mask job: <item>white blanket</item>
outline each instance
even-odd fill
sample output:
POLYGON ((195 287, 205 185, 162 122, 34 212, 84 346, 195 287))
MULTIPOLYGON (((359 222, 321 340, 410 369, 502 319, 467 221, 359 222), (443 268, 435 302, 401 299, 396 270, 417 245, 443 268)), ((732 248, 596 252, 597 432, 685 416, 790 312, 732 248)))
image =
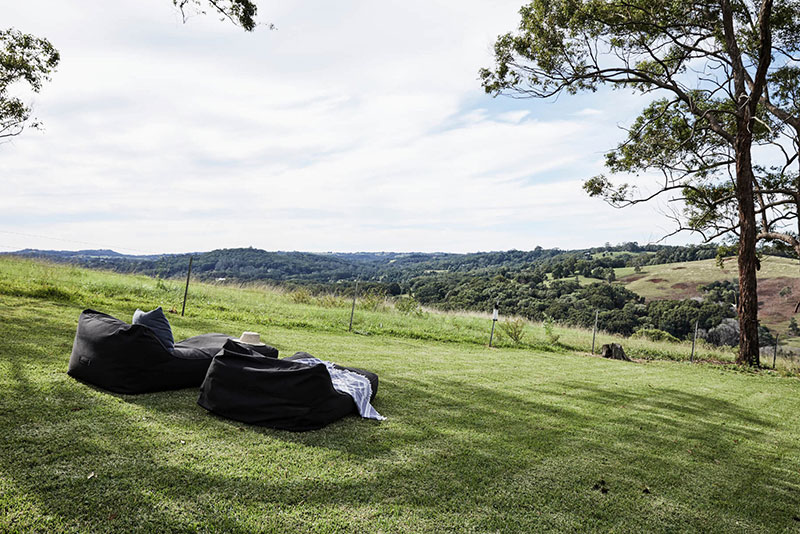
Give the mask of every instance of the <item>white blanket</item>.
POLYGON ((343 369, 337 369, 332 362, 324 361, 314 357, 307 357, 305 358, 299 358, 294 361, 311 365, 324 364, 331 378, 333 386, 337 391, 351 396, 356 404, 360 415, 365 418, 380 420, 385 420, 386 418, 380 415, 371 404, 370 400, 372 393, 371 383, 367 378, 360 374, 343 369))

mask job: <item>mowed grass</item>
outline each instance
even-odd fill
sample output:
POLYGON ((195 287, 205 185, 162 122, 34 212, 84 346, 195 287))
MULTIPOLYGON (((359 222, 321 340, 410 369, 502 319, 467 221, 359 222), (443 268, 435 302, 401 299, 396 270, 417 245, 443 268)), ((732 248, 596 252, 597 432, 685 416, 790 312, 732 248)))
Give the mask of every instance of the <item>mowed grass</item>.
POLYGON ((255 328, 285 356, 297 350, 378 372, 381 381, 375 407, 389 419, 381 423, 349 417, 322 430, 297 434, 249 426, 212 416, 196 405, 196 389, 133 396, 112 394, 75 381, 65 374, 77 318, 83 307, 91 306, 127 320, 135 308, 179 304, 180 284, 3 258, 0 264, 0 531, 5 532, 592 532, 797 532, 800 526, 800 381, 768 372, 748 373, 714 365, 667 361, 611 362, 535 340, 530 347, 490 349, 476 338, 486 325, 483 317, 428 314, 412 319, 390 310, 358 313, 357 327, 369 336, 345 332, 350 310, 292 304, 289 296, 273 292, 193 285, 186 316, 168 315, 178 338, 214 330, 234 334, 255 328))

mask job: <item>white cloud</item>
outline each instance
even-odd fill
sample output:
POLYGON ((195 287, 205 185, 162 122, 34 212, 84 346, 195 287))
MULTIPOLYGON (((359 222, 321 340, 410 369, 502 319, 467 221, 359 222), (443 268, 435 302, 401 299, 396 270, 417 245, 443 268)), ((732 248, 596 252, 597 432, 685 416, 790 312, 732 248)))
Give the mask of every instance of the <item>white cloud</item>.
POLYGON ((572 114, 573 116, 580 117, 596 117, 604 115, 604 111, 599 109, 593 108, 584 108, 579 110, 572 114))
POLYGON ((653 209, 642 207, 622 214, 587 196, 580 189, 581 180, 601 171, 601 156, 622 134, 614 125, 635 115, 636 101, 616 93, 604 98, 604 105, 615 110, 612 123, 602 110, 582 106, 576 113, 563 98, 558 106, 485 97, 477 80, 477 68, 491 64, 490 44, 496 35, 516 26, 518 2, 463 2, 454 10, 451 2, 275 2, 262 6, 263 16, 280 29, 247 34, 210 16, 194 18, 183 26, 168 0, 86 1, 81 10, 54 0, 15 4, 7 16, 20 29, 50 38, 63 54, 62 66, 36 100, 37 115, 46 122, 46 134, 29 133, 0 148, 0 247, 84 248, 76 242, 149 252, 172 252, 240 246, 295 250, 479 250, 549 246, 571 247, 628 240, 647 241, 652 235, 653 209))

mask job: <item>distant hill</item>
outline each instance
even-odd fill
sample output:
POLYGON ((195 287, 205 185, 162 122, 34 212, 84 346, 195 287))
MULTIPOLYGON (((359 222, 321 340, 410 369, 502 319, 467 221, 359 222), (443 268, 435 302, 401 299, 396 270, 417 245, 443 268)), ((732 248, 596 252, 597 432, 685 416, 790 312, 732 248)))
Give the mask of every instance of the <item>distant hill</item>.
POLYGON ((56 251, 28 249, 10 253, 18 256, 39 258, 72 263, 87 267, 139 273, 167 278, 183 276, 188 268, 189 256, 193 257, 193 274, 201 279, 225 278, 246 281, 259 280, 328 283, 352 282, 356 280, 407 284, 414 278, 435 273, 471 274, 485 276, 538 269, 537 277, 552 273, 551 279, 575 274, 604 281, 613 269, 624 267, 638 256, 642 263, 663 263, 671 261, 689 261, 713 257, 716 253, 715 245, 682 247, 650 245, 642 247, 633 242, 614 247, 609 246, 578 250, 546 249, 539 247, 529 251, 512 250, 462 254, 448 253, 408 253, 386 252, 320 253, 269 251, 252 248, 235 248, 188 254, 128 255, 109 250, 56 251))
MULTIPOLYGON (((697 320, 713 339, 712 331, 736 314, 733 307, 736 289, 729 280, 735 277, 735 267, 723 272, 713 268, 718 247, 714 245, 664 246, 627 244, 578 250, 544 249, 479 252, 466 254, 377 252, 323 253, 268 251, 252 248, 217 249, 209 252, 152 256, 130 256, 108 250, 58 251, 24 250, 12 254, 89 267, 166 278, 185 278, 191 257, 193 279, 228 283, 266 281, 295 289, 299 287, 314 294, 325 293, 351 295, 358 280, 360 293, 397 296, 413 300, 412 307, 422 305, 443 309, 489 311, 496 305, 505 316, 516 315, 535 320, 551 319, 568 324, 591 327, 598 312, 601 329, 626 335, 647 328, 661 329, 681 339, 690 334, 697 320), (722 284, 704 291, 702 285, 716 281, 722 284)), ((774 297, 786 287, 800 299, 800 281, 784 275, 768 277, 773 261, 767 258, 761 274, 763 299, 762 324, 787 328, 790 315, 791 299, 774 297)), ((791 260, 778 258, 779 265, 791 265, 791 260)))
POLYGON ((32 249, 24 249, 13 253, 15 255, 31 257, 51 257, 74 258, 104 258, 113 257, 117 258, 121 257, 140 258, 145 256, 127 256, 109 249, 84 250, 74 251, 60 251, 32 249))
MULTIPOLYGON (((628 289, 650 300, 699 298, 704 295, 703 287, 715 282, 729 281, 734 288, 738 275, 736 257, 725 258, 722 269, 714 260, 708 260, 643 266, 638 274, 629 267, 617 269, 618 280, 628 289)), ((800 262, 794 259, 772 256, 764 256, 761 260, 761 268, 758 272, 759 316, 761 323, 773 328, 785 330, 790 319, 795 316, 794 309, 800 299, 800 262)))

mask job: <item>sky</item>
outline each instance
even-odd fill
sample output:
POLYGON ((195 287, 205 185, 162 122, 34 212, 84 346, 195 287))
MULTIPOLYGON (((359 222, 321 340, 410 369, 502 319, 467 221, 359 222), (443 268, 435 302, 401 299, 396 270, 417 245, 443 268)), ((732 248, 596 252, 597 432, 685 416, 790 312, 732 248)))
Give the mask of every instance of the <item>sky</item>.
MULTIPOLYGON (((35 116, 44 123, 44 132, 29 130, 0 147, 0 250, 109 248, 125 253, 174 253, 250 246, 267 250, 467 252, 541 247, 571 249, 632 241, 654 243, 672 229, 658 202, 618 211, 582 191, 582 181, 603 172, 603 154, 624 138, 624 131, 647 101, 620 90, 562 97, 556 101, 522 100, 485 95, 478 79, 478 68, 492 66, 492 44, 497 35, 516 28, 521 1, 489 0, 416 0, 259 1, 259 21, 277 26, 248 33, 212 14, 183 19, 170 0, 0 1, 4 25, 49 39, 61 54, 61 65, 39 94, 32 95, 35 116)), ((668 243, 690 242, 687 235, 670 239, 668 243)))

